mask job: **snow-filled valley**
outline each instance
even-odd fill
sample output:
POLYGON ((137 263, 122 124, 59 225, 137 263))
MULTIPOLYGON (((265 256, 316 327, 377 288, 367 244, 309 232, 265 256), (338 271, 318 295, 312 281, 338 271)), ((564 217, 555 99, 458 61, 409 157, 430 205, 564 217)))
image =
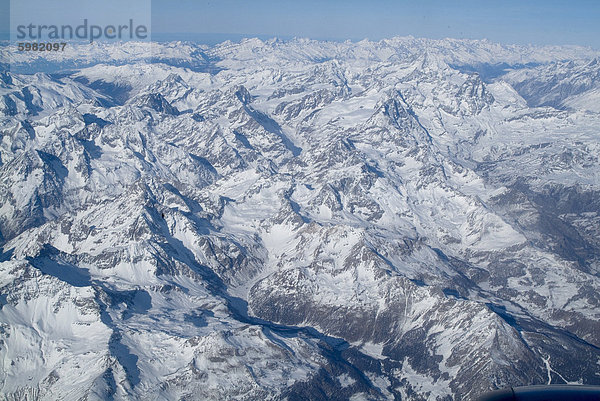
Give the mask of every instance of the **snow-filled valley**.
POLYGON ((472 400, 484 392, 506 386, 554 383, 600 384, 600 52, 585 48, 508 46, 484 41, 395 38, 376 42, 265 41, 250 39, 210 46, 187 43, 142 43, 75 45, 58 54, 22 54, 4 46, 0 90, 0 400, 472 400), (44 66, 45 72, 18 74, 27 65, 44 66))

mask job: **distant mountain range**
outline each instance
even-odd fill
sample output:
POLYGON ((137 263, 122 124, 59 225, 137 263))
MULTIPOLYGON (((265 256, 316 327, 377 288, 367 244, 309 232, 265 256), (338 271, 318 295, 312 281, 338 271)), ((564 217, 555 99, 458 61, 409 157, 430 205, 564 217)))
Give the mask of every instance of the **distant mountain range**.
POLYGON ((209 46, 188 42, 69 45, 64 52, 17 52, 4 45, 0 94, 0 399, 13 400, 471 400, 486 391, 510 385, 557 383, 600 384, 600 52, 588 48, 507 46, 486 41, 397 38, 375 42, 323 42, 304 39, 263 41, 255 38, 209 46))

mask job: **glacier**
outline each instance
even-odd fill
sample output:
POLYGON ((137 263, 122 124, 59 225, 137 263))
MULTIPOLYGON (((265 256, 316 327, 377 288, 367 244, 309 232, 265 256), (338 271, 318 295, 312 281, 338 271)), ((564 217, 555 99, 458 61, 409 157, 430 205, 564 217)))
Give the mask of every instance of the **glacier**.
POLYGON ((509 386, 555 383, 600 384, 600 51, 576 46, 510 46, 482 40, 435 40, 404 37, 379 41, 341 42, 247 39, 210 46, 188 42, 73 44, 63 52, 25 54, 3 44, 0 94, 0 400, 400 400, 473 400, 486 391, 509 386))

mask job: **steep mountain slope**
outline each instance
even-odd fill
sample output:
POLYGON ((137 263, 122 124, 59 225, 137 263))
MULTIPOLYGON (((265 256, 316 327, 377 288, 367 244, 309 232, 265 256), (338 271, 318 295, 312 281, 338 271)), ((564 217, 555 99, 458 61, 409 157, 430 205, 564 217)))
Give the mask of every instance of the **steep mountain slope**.
POLYGON ((597 57, 592 60, 559 62, 534 68, 514 71, 507 73, 503 78, 513 86, 532 106, 551 106, 559 108, 568 108, 582 110, 600 111, 598 104, 598 94, 600 90, 600 62, 597 57))
POLYGON ((600 384, 600 165, 600 114, 573 99, 592 93, 596 70, 593 51, 587 49, 506 47, 486 42, 397 38, 378 42, 334 43, 303 40, 262 42, 256 38, 207 48, 190 44, 156 44, 148 63, 140 49, 127 59, 119 45, 94 45, 84 68, 54 74, 25 75, 3 72, 1 94, 0 205, 0 394, 7 399, 354 399, 472 399, 486 390, 509 385, 570 382, 600 384), (567 97, 537 99, 528 63, 539 63, 550 94, 571 87, 567 97), (502 62, 514 71, 489 81, 471 70, 502 62), (114 53, 113 65, 94 59, 114 53), (577 69, 576 77, 563 69, 577 69))

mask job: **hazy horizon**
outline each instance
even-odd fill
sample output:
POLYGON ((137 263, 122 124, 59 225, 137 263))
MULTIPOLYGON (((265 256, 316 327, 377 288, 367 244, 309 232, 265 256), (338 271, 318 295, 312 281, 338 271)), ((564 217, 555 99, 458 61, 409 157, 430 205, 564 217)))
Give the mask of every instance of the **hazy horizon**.
POLYGON ((501 44, 540 45, 577 45, 600 49, 600 2, 586 0, 564 1, 530 1, 526 3, 514 0, 499 2, 482 2, 471 0, 448 2, 429 0, 418 2, 376 0, 366 3, 357 0, 318 2, 312 0, 303 2, 260 0, 251 3, 225 0, 217 2, 184 0, 173 1, 155 0, 136 0, 126 3, 115 0, 108 0, 100 4, 87 0, 46 1, 38 0, 18 1, 0 0, 0 32, 6 34, 18 18, 43 24, 68 22, 72 24, 87 18, 106 23, 130 16, 148 20, 154 37, 194 37, 215 40, 214 38, 236 40, 247 37, 290 39, 294 37, 304 37, 317 40, 356 41, 367 39, 374 41, 399 36, 434 39, 452 38, 459 39, 485 39, 501 44))

